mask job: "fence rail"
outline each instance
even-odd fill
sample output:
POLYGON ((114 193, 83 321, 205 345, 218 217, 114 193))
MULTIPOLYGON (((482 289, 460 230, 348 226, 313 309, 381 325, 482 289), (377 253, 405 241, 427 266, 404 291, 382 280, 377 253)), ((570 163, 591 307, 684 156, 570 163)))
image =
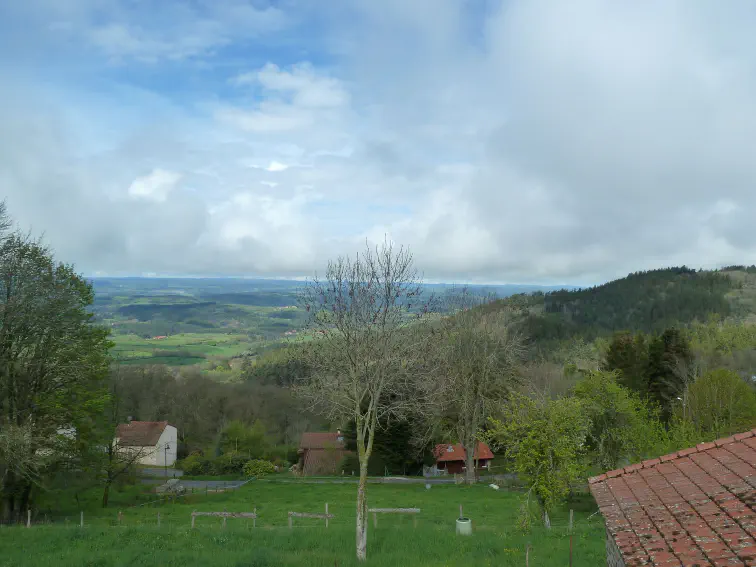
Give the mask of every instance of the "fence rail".
POLYGON ((246 512, 229 512, 225 511, 221 512, 207 512, 193 511, 191 514, 191 527, 195 528, 195 519, 200 516, 221 517, 223 518, 223 525, 225 528, 227 518, 243 518, 257 520, 256 507, 254 511, 250 513, 246 512))
POLYGON ((369 508, 367 512, 373 514, 374 527, 377 528, 378 520, 378 514, 404 514, 413 515, 413 526, 417 527, 417 515, 421 512, 420 508, 369 508))
POLYGON ((291 528, 293 527, 293 518, 297 517, 300 518, 321 519, 325 520, 325 527, 327 528, 329 524, 329 519, 334 519, 336 515, 329 514, 328 509, 328 503, 325 504, 325 514, 313 513, 308 513, 288 511, 288 527, 291 528))

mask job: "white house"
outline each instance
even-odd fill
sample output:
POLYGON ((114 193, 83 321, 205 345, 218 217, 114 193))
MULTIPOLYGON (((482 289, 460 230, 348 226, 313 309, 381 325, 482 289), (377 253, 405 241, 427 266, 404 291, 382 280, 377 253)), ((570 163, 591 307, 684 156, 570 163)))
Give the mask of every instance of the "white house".
POLYGON ((129 423, 117 425, 115 443, 119 451, 139 454, 138 463, 146 465, 159 466, 171 466, 175 463, 177 454, 177 429, 166 421, 151 422, 145 421, 129 421, 129 423))

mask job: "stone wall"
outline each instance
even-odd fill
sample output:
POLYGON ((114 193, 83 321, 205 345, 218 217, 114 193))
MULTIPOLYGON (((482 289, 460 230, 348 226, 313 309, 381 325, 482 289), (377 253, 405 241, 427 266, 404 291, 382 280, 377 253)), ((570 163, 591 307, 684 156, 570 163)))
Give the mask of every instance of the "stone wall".
POLYGON ((606 532, 606 545, 607 567, 626 567, 626 566, 619 549, 614 539, 608 529, 606 532))

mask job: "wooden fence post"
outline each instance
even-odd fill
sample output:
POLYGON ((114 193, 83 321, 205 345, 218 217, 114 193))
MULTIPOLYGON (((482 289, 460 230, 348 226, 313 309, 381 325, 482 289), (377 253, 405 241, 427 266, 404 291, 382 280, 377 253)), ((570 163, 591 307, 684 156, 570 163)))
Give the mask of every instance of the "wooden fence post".
POLYGON ((573 530, 573 513, 574 513, 573 509, 570 509, 569 522, 569 530, 571 534, 573 530))
POLYGON ((191 528, 194 528, 195 526, 195 517, 194 513, 192 513, 191 518, 191 528))
POLYGON ((27 510, 27 526, 25 527, 30 528, 31 526, 31 510, 29 507, 27 510))
POLYGON ((83 528, 84 526, 84 513, 82 510, 80 513, 80 527, 83 528))
POLYGON ((325 522, 325 526, 327 529, 329 524, 328 515, 328 503, 325 503, 325 515, 326 513, 325 522))
POLYGON ((160 513, 158 510, 157 515, 157 524, 158 528, 159 528, 161 524, 161 520, 160 513))
POLYGON ((377 514, 375 511, 373 514, 374 524, 374 528, 377 528, 377 514))

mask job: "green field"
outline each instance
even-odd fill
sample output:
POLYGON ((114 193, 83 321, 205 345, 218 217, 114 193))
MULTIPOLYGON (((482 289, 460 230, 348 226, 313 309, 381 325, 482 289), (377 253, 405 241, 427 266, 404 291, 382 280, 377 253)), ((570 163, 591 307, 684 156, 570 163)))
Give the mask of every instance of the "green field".
POLYGON ((177 366, 201 363, 214 359, 232 358, 250 350, 256 343, 249 339, 248 335, 214 332, 196 333, 179 334, 160 339, 146 339, 133 334, 117 334, 112 337, 115 346, 111 352, 114 358, 124 364, 134 363, 141 364, 165 364, 177 366))
MULTIPOLYGON (((67 566, 168 566, 191 565, 224 566, 278 566, 325 567, 354 565, 355 484, 306 484, 294 481, 289 483, 257 480, 234 492, 188 496, 188 502, 153 507, 123 508, 122 526, 117 526, 117 508, 88 513, 83 530, 76 525, 78 514, 74 514, 71 523, 5 528, 0 534, 0 566, 46 565, 67 566), (260 516, 254 529, 251 520, 230 519, 224 529, 219 518, 198 517, 195 530, 190 529, 190 511, 252 511, 255 507, 260 516), (326 501, 334 518, 326 530, 322 520, 296 519, 293 530, 288 528, 287 511, 323 512, 326 501), (157 512, 161 513, 161 527, 157 528, 157 512)), ((375 529, 371 517, 368 532, 368 565, 381 566, 523 566, 526 546, 531 544, 530 566, 567 565, 569 549, 568 507, 575 509, 573 565, 586 567, 604 564, 604 529, 600 514, 589 518, 596 508, 585 496, 553 514, 553 528, 549 531, 539 527, 523 534, 517 527, 517 515, 521 494, 503 490, 495 491, 484 485, 471 486, 436 485, 427 491, 423 485, 369 485, 369 505, 379 507, 421 507, 417 527, 405 516, 380 516, 375 529), (460 503, 475 525, 473 537, 456 537, 454 527, 460 503)))

